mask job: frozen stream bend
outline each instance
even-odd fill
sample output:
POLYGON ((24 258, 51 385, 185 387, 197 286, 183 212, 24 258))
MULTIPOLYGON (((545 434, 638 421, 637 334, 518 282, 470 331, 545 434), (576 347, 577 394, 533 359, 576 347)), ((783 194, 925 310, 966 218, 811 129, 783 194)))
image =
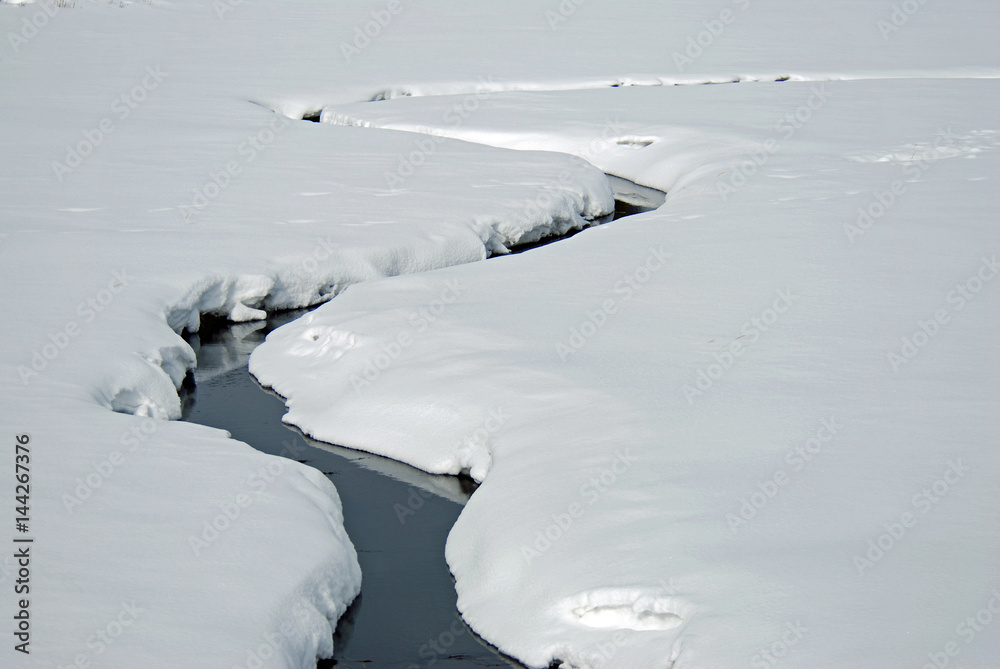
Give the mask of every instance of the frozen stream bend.
MULTIPOLYGON (((363 579, 361 592, 339 622, 334 639, 334 666, 412 667, 430 662, 439 667, 521 667, 516 661, 505 658, 470 632, 457 613, 453 583, 444 561, 445 537, 476 485, 468 478, 430 475, 398 462, 305 439, 281 422, 284 406, 280 397, 262 391, 246 370, 250 354, 271 330, 304 314, 289 311, 260 322, 203 327, 187 339, 199 356, 197 367, 184 386, 182 420, 226 430, 230 435, 262 452, 291 459, 321 470, 336 487, 344 507, 345 528, 357 551, 363 579)), ((612 177, 618 217, 657 207, 664 200, 661 193, 612 177)), ((513 249, 520 252, 554 241, 549 239, 513 249)))
MULTIPOLYGON (((0 422, 32 441, 32 656, 4 656, 11 666, 246 666, 251 653, 270 653, 278 666, 305 666, 329 650, 331 627, 359 586, 329 481, 289 462, 242 518, 197 556, 188 541, 277 461, 205 427, 153 419, 180 416, 176 388, 195 357, 177 333, 197 327, 200 313, 252 320, 271 310, 315 304, 359 282, 483 259, 494 223, 515 221, 519 206, 564 169, 574 170, 572 195, 604 207, 605 171, 671 191, 670 217, 656 211, 619 234, 607 225, 540 252, 545 260, 498 259, 517 271, 473 284, 447 316, 478 323, 448 344, 480 383, 453 397, 439 396, 451 364, 411 386, 440 406, 491 409, 506 395, 495 374, 529 362, 541 376, 513 375, 535 404, 504 403, 511 417, 495 440, 491 474, 452 535, 475 551, 452 556, 466 619, 523 658, 583 657, 615 636, 629 589, 691 603, 680 627, 630 632, 614 663, 650 667, 681 638, 678 666, 744 666, 800 619, 809 631, 787 655, 802 665, 920 666, 948 645, 956 624, 989 604, 998 548, 987 473, 995 470, 986 420, 997 401, 990 380, 987 282, 961 312, 946 299, 995 249, 987 221, 995 220, 996 4, 983 0, 928 3, 885 36, 879 29, 890 13, 881 3, 739 3, 734 23, 681 74, 675 58, 716 16, 704 3, 587 4, 552 28, 536 2, 406 9, 362 55, 347 61, 339 45, 373 18, 366 3, 216 3, 183 0, 175 3, 75 3, 75 7, 0 4, 4 106, 0 179, 0 310, 11 317, 0 342, 0 422), (441 108, 426 118, 390 99, 353 112, 345 106, 404 86, 414 96, 469 95, 483 78, 534 102, 528 114, 484 104, 461 128, 477 146, 444 143, 406 185, 388 196, 384 176, 414 149, 414 135, 284 122, 261 108, 397 114, 428 128, 441 121, 441 108), (614 449, 590 448, 608 424, 621 418, 620 432, 658 485, 614 487, 592 515, 543 553, 535 581, 504 556, 512 541, 530 543, 578 494, 583 465, 597 476, 613 462, 614 449), (734 539, 724 521, 832 411, 847 426, 824 458, 811 463, 734 539), (960 456, 976 467, 863 577, 850 560, 960 456), (661 245, 674 256, 587 344, 553 369, 554 347, 600 307, 588 297, 608 292, 661 245), (802 297, 690 410, 681 392, 743 325, 774 303, 773 287, 802 297), (771 138, 782 146, 726 205, 712 198, 716 182, 771 138), (884 355, 942 307, 951 319, 918 355, 894 373, 884 355), (617 138, 589 171, 554 154, 489 151, 486 138, 581 155, 596 138, 617 138), (898 179, 908 189, 887 214, 850 241, 843 228, 898 179), (829 98, 790 139, 775 124, 801 109, 824 81, 829 98), (142 615, 98 655, 87 640, 123 614, 123 602, 142 615), (563 387, 613 390, 614 398, 577 392, 578 413, 559 413, 556 390, 563 387), (528 294, 546 302, 542 329, 533 323, 528 294), (758 81, 751 85, 670 87, 668 83, 758 81), (115 457, 114 476, 79 487, 115 457), (531 513, 515 503, 514 490, 531 490, 531 513), (224 189, 213 179, 235 162, 237 173, 224 189), (656 436, 652 449, 633 429, 644 422, 656 436), (933 153, 938 127, 953 136, 933 153), (552 450, 572 434, 572 453, 552 450), (285 637, 282 622, 303 621, 285 637)), ((995 624, 960 648, 964 664, 996 665, 995 624)), ((438 273, 396 294, 403 317, 439 296, 438 273)), ((353 288, 336 308, 377 306, 353 288)), ((423 434, 409 445, 447 443, 449 435, 423 434)), ((368 399, 400 385, 385 375, 368 399)), ((17 597, 3 587, 0 603, 13 612, 17 597)), ((3 458, 0 474, 13 481, 13 459, 3 458)))
MULTIPOLYGON (((483 637, 530 666, 703 666, 738 666, 793 652, 804 667, 860 657, 874 666, 908 667, 924 656, 902 648, 915 625, 930 634, 990 592, 989 555, 998 538, 976 533, 996 515, 978 506, 989 482, 966 478, 972 457, 998 465, 985 447, 996 391, 968 353, 987 346, 990 310, 966 313, 950 356, 921 358, 930 377, 904 377, 912 350, 899 343, 933 304, 946 304, 952 273, 976 285, 994 270, 989 215, 997 200, 980 186, 994 174, 998 132, 960 101, 998 88, 993 80, 913 80, 778 83, 732 86, 498 94, 458 128, 441 122, 450 100, 414 97, 323 111, 328 123, 447 136, 506 148, 563 151, 671 192, 666 207, 522 256, 360 286, 271 336, 251 357, 252 372, 288 399, 287 421, 319 439, 381 453, 435 473, 468 472, 482 484, 460 516, 446 546, 464 619, 483 637), (950 414, 927 400, 926 382, 966 398, 977 426, 956 441, 950 414), (905 532, 909 552, 870 549, 911 508, 928 515, 926 533, 905 532), (931 586, 918 577, 958 559, 960 543, 979 565, 971 577, 931 586), (948 214, 934 194, 953 189, 969 191, 957 229, 937 225, 948 214), (944 599, 951 614, 930 620, 900 612, 899 601, 944 599), (464 288, 436 320, 417 331, 413 324, 451 285, 464 288), (918 500, 921 481, 951 489, 953 513, 918 500), (628 114, 627 141, 598 141, 618 111, 628 114), (854 647, 876 621, 889 643, 854 647), (857 123, 858 109, 877 109, 894 124, 857 123), (934 276, 915 277, 906 259, 925 256, 934 276), (896 226, 875 226, 891 196, 896 226), (488 421, 501 410, 509 419, 493 432, 488 421), (886 316, 888 305, 905 304, 907 316, 886 316), (941 86, 958 96, 940 109, 941 86), (889 183, 890 197, 871 186, 889 183), (919 459, 898 459, 915 448, 919 459)), ((995 643, 967 650, 988 658, 995 643)))

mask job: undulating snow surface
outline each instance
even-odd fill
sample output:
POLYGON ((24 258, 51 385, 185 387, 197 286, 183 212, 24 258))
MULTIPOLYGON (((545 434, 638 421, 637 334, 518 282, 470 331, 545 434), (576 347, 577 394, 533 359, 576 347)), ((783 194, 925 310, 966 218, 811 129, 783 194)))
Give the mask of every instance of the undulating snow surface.
MULTIPOLYGON (((447 557, 457 580, 462 615, 486 638, 530 665, 653 667, 824 666, 919 667, 954 641, 964 666, 995 667, 1000 656, 997 630, 955 626, 997 599, 998 500, 996 311, 998 135, 992 103, 1000 97, 997 81, 898 80, 668 88, 497 96, 462 132, 469 139, 522 147, 536 132, 568 151, 585 151, 587 135, 599 136, 605 116, 630 113, 621 132, 650 139, 647 148, 613 147, 594 162, 671 193, 662 209, 617 222, 529 254, 354 287, 333 302, 272 334, 251 358, 251 371, 290 399, 287 420, 320 439, 386 454, 435 472, 469 471, 483 481, 450 536, 447 557), (559 133, 557 115, 571 130, 559 133)), ((373 105, 371 124, 408 122, 434 133, 435 101, 428 98, 373 105)))
POLYGON ((8 449, 0 462, 10 539, 32 536, 29 593, 18 593, 14 543, 1 561, 3 616, 30 610, 28 655, 9 634, 2 666, 301 667, 330 652, 332 625, 358 591, 361 579, 332 485, 312 469, 255 452, 217 431, 180 423, 176 388, 195 359, 178 332, 198 328, 200 312, 253 321, 265 310, 317 304, 363 281, 314 314, 275 333, 253 359, 254 372, 291 399, 289 420, 317 437, 377 452, 438 472, 467 471, 484 482, 463 513, 447 548, 465 619, 486 639, 534 667, 557 659, 575 667, 914 666, 947 660, 975 668, 998 664, 998 587, 996 283, 997 10, 992 2, 911 3, 690 2, 439 4, 214 1, 110 3, 0 3, 0 271, 3 276, 0 413, 8 449), (589 225, 613 208, 603 170, 671 192, 663 208, 525 255, 383 281, 374 280, 477 261, 517 243, 589 225), (15 530, 15 440, 30 435, 29 531, 15 530), (320 114, 323 125, 290 119, 320 114))

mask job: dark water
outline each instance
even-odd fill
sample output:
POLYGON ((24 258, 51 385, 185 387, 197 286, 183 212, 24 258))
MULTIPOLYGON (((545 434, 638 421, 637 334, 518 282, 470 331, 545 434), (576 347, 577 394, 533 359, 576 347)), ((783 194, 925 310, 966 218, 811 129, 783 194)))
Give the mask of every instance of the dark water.
MULTIPOLYGON (((306 313, 301 311, 282 313, 263 322, 237 324, 205 322, 200 333, 188 338, 198 356, 198 368, 183 390, 183 420, 229 431, 233 437, 269 454, 295 459, 322 471, 335 484, 343 503, 346 530, 355 546, 362 572, 362 592, 339 622, 334 636, 335 658, 319 663, 318 668, 389 669, 524 667, 479 639, 462 621, 457 610, 454 583, 444 559, 446 537, 475 486, 471 479, 431 475, 393 460, 313 441, 280 421, 285 411, 283 399, 259 386, 247 370, 249 355, 270 331, 306 313)), ((609 175, 616 200, 616 212, 608 221, 658 208, 664 201, 664 193, 609 175)), ((511 249, 517 253, 572 236, 576 231, 555 237, 511 249)))
POLYGON ((335 633, 335 659, 319 663, 319 667, 410 669, 482 667, 522 667, 516 662, 504 657, 470 631, 458 615, 454 583, 443 557, 446 537, 474 486, 472 480, 430 475, 393 460, 314 442, 281 422, 285 404, 278 396, 261 388, 248 373, 247 358, 269 331, 303 314, 297 311, 256 323, 204 327, 202 333, 188 339, 198 354, 198 367, 184 394, 183 420, 226 430, 258 450, 299 460, 322 471, 336 485, 343 503, 346 529, 356 548, 363 576, 362 591, 340 622, 335 633), (398 510, 414 511, 401 516, 398 510))

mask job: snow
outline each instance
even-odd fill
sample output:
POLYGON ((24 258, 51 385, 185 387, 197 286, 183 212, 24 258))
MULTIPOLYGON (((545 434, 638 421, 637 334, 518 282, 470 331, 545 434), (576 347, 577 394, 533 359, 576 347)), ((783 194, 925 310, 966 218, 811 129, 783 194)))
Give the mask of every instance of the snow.
MULTIPOLYGON (((387 133, 376 141, 359 130, 336 131, 286 119, 215 87, 202 73, 205 55, 144 57, 184 30, 194 6, 174 12, 137 5, 117 11, 104 7, 65 8, 9 61, 5 55, 5 158, 2 162, 4 313, 11 315, 3 336, 3 424, 13 433, 30 435, 32 450, 31 534, 35 537, 31 655, 3 661, 34 666, 249 666, 303 666, 332 652, 332 626, 358 592, 361 579, 353 546, 343 532, 339 500, 331 483, 310 468, 257 453, 215 431, 162 420, 180 417, 177 387, 194 363, 193 351, 176 333, 197 329, 203 312, 248 321, 268 310, 317 304, 356 282, 479 259, 540 230, 586 225, 612 209, 610 189, 601 173, 578 159, 557 155, 514 155, 453 144, 439 147, 405 186, 389 193, 384 179, 413 148, 411 136, 387 133), (111 644, 94 635, 117 622, 123 603, 142 610, 111 644), (101 142, 77 168, 54 169, 80 141, 101 142), (54 48, 81 55, 57 68, 54 48), (548 206, 521 213, 541 193, 548 206), (120 32, 136 36, 122 42, 111 38, 120 32)), ((16 564, 11 551, 3 569, 5 610, 13 611, 16 564)), ((16 29, 21 16, 3 7, 4 28, 16 29)), ((13 458, 6 458, 2 476, 13 482, 13 458)), ((235 72, 245 81, 253 70, 235 72)))
MULTIPOLYGON (((996 583, 996 457, 989 449, 997 401, 993 283, 960 300, 950 292, 971 281, 995 252, 996 32, 999 14, 989 2, 927 3, 900 17, 879 3, 591 3, 416 6, 407 3, 220 2, 0 3, 0 76, 4 93, 0 158, 2 310, 0 417, 12 455, 14 435, 31 435, 31 655, 4 650, 4 666, 301 666, 332 652, 331 627, 360 588, 361 576, 332 485, 311 468, 261 454, 215 430, 179 423, 177 388, 195 358, 179 332, 196 329, 204 312, 248 322, 268 311, 336 301, 274 334, 253 358, 254 371, 290 399, 289 419, 315 435, 440 472, 467 471, 484 482, 464 510, 447 547, 464 617, 486 639, 535 667, 557 658, 575 666, 736 666, 787 636, 789 665, 919 666, 955 640, 967 666, 992 666, 999 654, 995 628, 959 632, 956 624, 987 606, 996 583), (671 193, 663 208, 525 255, 474 263, 517 243, 589 225, 613 209, 603 170, 671 193), (822 455, 791 478, 747 526, 734 533, 724 520, 822 426, 821 419, 844 424, 822 455), (683 394, 720 351, 778 298, 789 290, 798 300, 692 403, 683 394), (851 561, 906 511, 920 520, 864 575, 851 561), (716 186, 771 139, 781 146, 725 201, 716 186), (886 357, 943 310, 939 331, 895 372, 886 357), (906 192, 861 234, 844 229, 899 180, 906 192), (912 499, 960 462, 971 466, 925 514, 912 499), (789 138, 775 125, 825 86, 830 98, 789 138), (560 521, 571 529, 529 561, 523 549, 560 521), (578 348, 571 333, 602 312, 607 322, 578 348), (699 38, 706 43, 689 64, 679 57, 699 38), (638 281, 641 288, 615 292, 623 276, 638 281), (939 127, 954 134, 933 153, 939 127), (323 125, 293 120, 322 111, 323 125)), ((15 612, 13 556, 2 569, 4 611, 15 612)), ((0 473, 13 493, 14 460, 5 456, 0 473)))
POLYGON ((251 356, 251 372, 289 399, 286 420, 318 439, 387 455, 435 473, 467 472, 482 482, 451 533, 447 552, 464 618, 486 639, 530 666, 716 667, 776 665, 782 655, 790 666, 920 667, 954 641, 967 666, 994 666, 1000 654, 996 630, 959 626, 995 597, 997 548, 996 361, 991 342, 996 320, 996 177, 998 136, 990 109, 1000 93, 995 81, 897 79, 887 80, 494 94, 461 128, 442 120, 454 98, 425 97, 323 110, 324 121, 456 137, 495 146, 575 152, 604 169, 670 192, 664 207, 523 255, 356 286, 336 300, 276 331, 251 356), (615 132, 653 139, 641 149, 602 140, 608 115, 627 116, 615 132))
MULTIPOLYGON (((998 393, 991 331, 996 322, 996 205, 997 136, 988 103, 999 95, 996 82, 898 80, 826 83, 809 120, 788 137, 774 123, 811 100, 816 83, 498 95, 461 133, 512 146, 541 126, 553 145, 587 147, 572 137, 600 136, 608 99, 631 111, 629 124, 658 139, 626 174, 671 192, 662 209, 610 224, 524 255, 357 286, 322 308, 274 332, 251 357, 252 372, 289 399, 287 421, 322 440, 389 455, 436 473, 469 472, 482 481, 449 537, 448 554, 465 620, 500 649, 538 668, 560 659, 570 666, 772 666, 763 654, 776 644, 791 666, 920 666, 949 641, 957 623, 980 609, 996 583, 997 513, 995 433, 998 393), (422 332, 410 324, 453 285, 463 289, 422 332), (719 190, 769 139, 781 143, 750 166, 743 187, 719 190), (895 199, 870 225, 858 227, 859 213, 881 197, 895 199), (716 151, 671 151, 694 135, 716 151), (557 107, 570 119, 562 136, 554 126, 557 107), (955 285, 978 291, 967 301, 955 285), (324 348, 303 344, 319 334, 324 348), (902 338, 919 342, 912 355, 902 338)), ((401 117, 424 128, 448 100, 425 98, 379 103, 373 127, 401 117)), ((997 634, 988 629, 960 652, 968 666, 991 666, 1000 655, 997 634)), ((613 146, 595 162, 606 168, 622 150, 613 146)))

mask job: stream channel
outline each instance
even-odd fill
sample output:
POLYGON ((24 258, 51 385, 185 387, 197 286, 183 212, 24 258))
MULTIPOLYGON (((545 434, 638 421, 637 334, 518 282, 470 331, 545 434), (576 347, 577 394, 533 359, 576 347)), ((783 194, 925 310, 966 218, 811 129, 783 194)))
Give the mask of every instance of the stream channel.
MULTIPOLYGON (((270 331, 307 313, 302 310, 271 315, 266 321, 236 324, 205 318, 200 332, 186 336, 197 355, 197 369, 188 378, 182 393, 182 420, 226 430, 235 438, 265 453, 296 459, 323 472, 335 485, 343 503, 345 528, 356 549, 363 576, 362 591, 338 623, 334 637, 335 657, 316 666, 358 669, 402 669, 486 667, 523 667, 517 661, 504 656, 469 629, 458 613, 454 583, 444 558, 446 537, 476 485, 466 477, 434 476, 388 458, 313 441, 281 421, 286 409, 282 398, 258 385, 247 369, 249 356, 270 331)), ((617 203, 614 219, 657 208, 663 201, 663 193, 610 176, 617 203)), ((555 240, 551 239, 511 250, 520 252, 555 240)))

